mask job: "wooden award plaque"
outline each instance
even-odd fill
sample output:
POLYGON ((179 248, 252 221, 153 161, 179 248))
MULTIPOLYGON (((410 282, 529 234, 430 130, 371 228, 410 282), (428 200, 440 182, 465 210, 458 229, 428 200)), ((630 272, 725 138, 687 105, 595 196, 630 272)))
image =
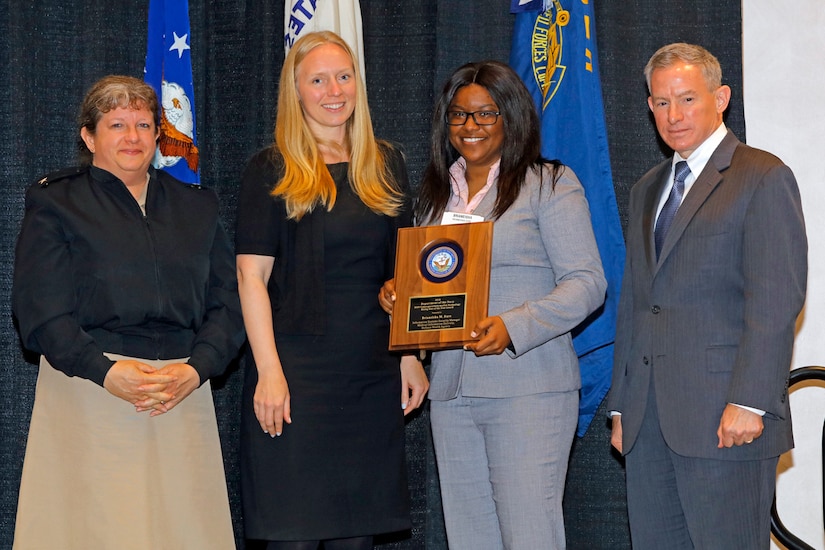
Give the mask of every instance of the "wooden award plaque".
POLYGON ((469 336, 476 323, 487 316, 493 227, 492 221, 398 229, 395 275, 396 300, 393 307, 389 349, 394 351, 419 349, 432 350, 462 347, 464 343, 475 340, 469 336))

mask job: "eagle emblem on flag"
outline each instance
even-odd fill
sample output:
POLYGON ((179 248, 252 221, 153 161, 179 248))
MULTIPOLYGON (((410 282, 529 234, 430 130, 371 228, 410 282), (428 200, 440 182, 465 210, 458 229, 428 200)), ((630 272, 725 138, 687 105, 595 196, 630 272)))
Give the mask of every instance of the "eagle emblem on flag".
POLYGON ((194 142, 194 117, 191 102, 182 86, 177 83, 162 81, 162 112, 158 148, 153 163, 156 168, 162 168, 172 166, 181 159, 185 160, 190 170, 197 172, 199 163, 199 151, 194 142))

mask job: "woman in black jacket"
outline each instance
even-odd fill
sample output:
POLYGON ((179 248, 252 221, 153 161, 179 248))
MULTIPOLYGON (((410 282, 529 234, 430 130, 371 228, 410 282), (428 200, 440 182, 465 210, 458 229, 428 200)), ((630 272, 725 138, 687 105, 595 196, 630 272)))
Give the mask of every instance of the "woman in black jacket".
POLYGON ((232 247, 219 221, 217 195, 200 187, 188 185, 150 167, 159 133, 160 108, 154 90, 140 79, 109 75, 91 87, 81 107, 79 129, 82 166, 49 175, 27 189, 25 214, 16 252, 12 305, 24 346, 42 356, 20 492, 14 548, 122 548, 125 544, 148 548, 233 548, 234 541, 209 378, 221 373, 236 354, 244 338, 232 247))

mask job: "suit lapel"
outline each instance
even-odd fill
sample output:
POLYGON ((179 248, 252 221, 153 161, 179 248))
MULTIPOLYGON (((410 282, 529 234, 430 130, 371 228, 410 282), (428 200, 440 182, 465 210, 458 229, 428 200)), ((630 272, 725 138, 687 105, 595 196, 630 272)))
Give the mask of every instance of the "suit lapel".
POLYGON ((707 198, 722 179, 721 174, 709 162, 693 185, 677 211, 663 243, 658 263, 660 267, 684 232, 690 222, 707 198))
MULTIPOLYGON (((495 182, 487 192, 485 196, 474 210, 473 213, 484 217, 488 221, 493 221, 491 215, 497 199, 497 185, 495 182)), ((472 200, 472 196, 468 199, 472 200)))
MULTIPOLYGON (((715 188, 723 179, 722 172, 729 167, 734 151, 740 142, 729 129, 727 135, 714 152, 684 199, 673 220, 662 247, 657 266, 660 267, 675 246, 690 222, 715 188)), ((655 203, 653 207, 655 215, 655 203)))
POLYGON ((663 163, 661 169, 654 175, 643 196, 643 224, 642 228, 645 254, 651 273, 655 272, 657 264, 655 249, 655 240, 654 236, 657 206, 662 193, 666 186, 670 171, 670 163, 663 163))

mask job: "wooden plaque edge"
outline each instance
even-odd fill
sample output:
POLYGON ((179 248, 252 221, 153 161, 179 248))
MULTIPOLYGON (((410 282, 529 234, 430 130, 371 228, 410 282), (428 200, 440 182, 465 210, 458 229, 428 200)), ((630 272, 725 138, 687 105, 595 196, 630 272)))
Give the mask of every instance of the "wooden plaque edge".
MULTIPOLYGON (((487 316, 489 298, 490 268, 492 253, 493 221, 475 223, 403 228, 398 230, 395 270, 397 298, 391 319, 389 351, 434 350, 458 348, 474 340, 469 334, 478 321, 487 316), (462 269, 469 270, 464 276, 473 282, 467 282, 467 289, 483 296, 473 309, 478 318, 466 319, 464 327, 437 331, 425 331, 410 333, 406 330, 409 312, 409 299, 416 296, 406 296, 402 287, 407 285, 407 278, 412 277, 420 280, 421 276, 417 267, 411 268, 409 254, 401 255, 402 248, 422 251, 428 244, 440 239, 452 240, 461 244, 467 257, 462 269), (483 265, 483 269, 478 270, 478 265, 483 265), (474 270, 470 272, 470 265, 474 266, 474 270)), ((422 293, 421 296, 459 294, 448 292, 422 293)), ((426 286, 433 288, 433 284, 422 282, 426 286)), ((416 264, 420 258, 420 254, 416 254, 416 264)))

